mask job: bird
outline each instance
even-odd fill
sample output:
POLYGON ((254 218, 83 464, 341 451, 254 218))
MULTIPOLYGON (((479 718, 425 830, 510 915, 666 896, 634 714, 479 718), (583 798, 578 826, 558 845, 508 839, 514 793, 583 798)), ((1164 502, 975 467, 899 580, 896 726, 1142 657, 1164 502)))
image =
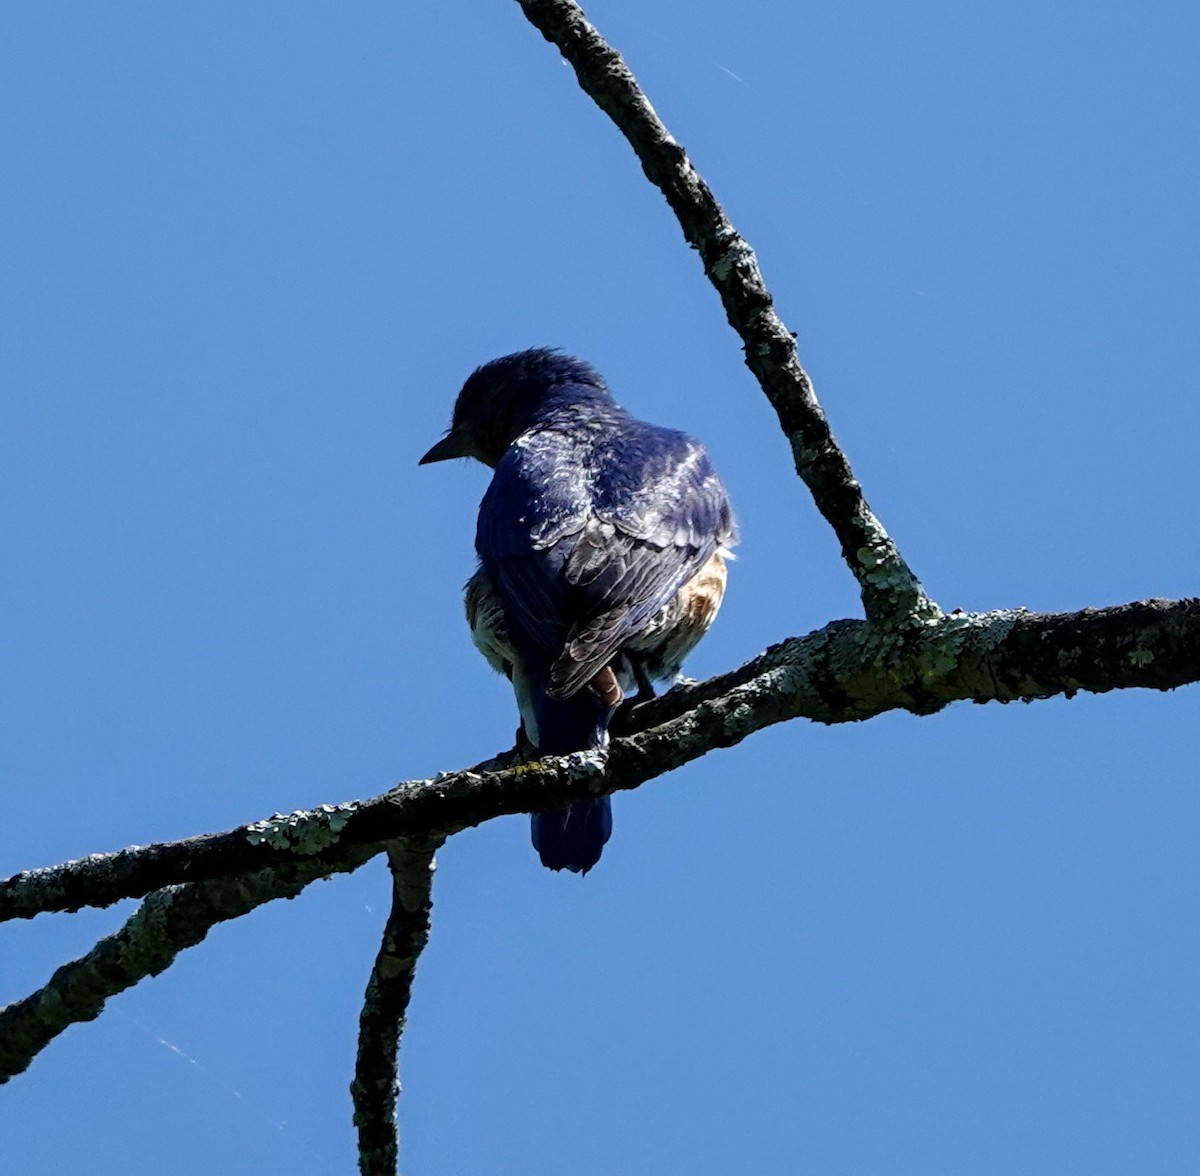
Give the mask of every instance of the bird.
MULTIPOLYGON (((475 545, 479 565, 465 587, 466 612, 474 643, 492 667, 511 680, 521 718, 518 739, 543 756, 607 748, 611 718, 632 691, 636 702, 655 696, 654 682, 680 681, 683 660, 709 628, 722 602, 737 531, 729 497, 703 446, 683 432, 646 423, 619 406, 596 368, 555 348, 532 348, 486 362, 468 377, 456 398, 450 428, 418 464, 473 457, 494 471, 478 511, 475 545)), ((531 817, 532 843, 545 867, 584 874, 596 864, 612 832, 611 800, 606 794, 531 817)))

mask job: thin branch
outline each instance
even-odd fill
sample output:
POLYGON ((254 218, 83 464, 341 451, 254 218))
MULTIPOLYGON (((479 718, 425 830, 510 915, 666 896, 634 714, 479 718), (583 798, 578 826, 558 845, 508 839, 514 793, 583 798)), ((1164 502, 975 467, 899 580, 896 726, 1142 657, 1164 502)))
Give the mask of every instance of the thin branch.
POLYGON ((352 871, 374 855, 374 848, 359 846, 346 853, 336 867, 314 861, 281 861, 275 866, 239 877, 171 887, 152 893, 118 931, 99 941, 89 953, 58 968, 45 986, 24 999, 0 1009, 0 1084, 25 1070, 35 1056, 71 1024, 96 1019, 108 998, 167 968, 181 951, 200 943, 215 924, 240 917, 260 905, 278 898, 293 898, 310 883, 335 871, 352 871))
POLYGON ((798 359, 794 337, 775 310, 752 248, 737 232, 709 188, 652 107, 620 55, 603 39, 572 0, 518 0, 527 18, 573 67, 581 87, 609 116, 633 148, 648 179, 662 191, 679 222, 687 242, 699 252, 707 276, 720 295, 728 320, 743 341, 746 362, 776 411, 792 447, 796 470, 839 540, 844 558, 859 583, 867 618, 877 621, 935 617, 938 612, 868 504, 845 456, 837 444, 809 379, 798 359))
POLYGON ((399 841, 388 847, 393 883, 392 905, 379 951, 369 979, 360 1018, 356 1072, 350 1088, 355 1108, 354 1122, 358 1132, 359 1165, 362 1176, 394 1176, 397 1169, 398 1147, 395 1104, 399 1093, 398 1054, 418 958, 429 937, 436 844, 399 841))
POLYGON ((51 911, 106 905, 175 883, 248 873, 284 861, 311 861, 317 868, 340 869, 344 854, 402 837, 442 837, 502 814, 540 811, 597 794, 632 788, 720 747, 732 746, 761 728, 798 717, 829 723, 863 720, 893 709, 929 714, 957 700, 1008 701, 1135 687, 1167 689, 1200 680, 1200 599, 1148 601, 1058 615, 1003 611, 980 614, 953 613, 891 635, 863 621, 837 621, 806 637, 788 639, 733 672, 681 689, 618 716, 609 753, 577 753, 520 765, 511 754, 470 769, 404 783, 373 799, 299 812, 200 837, 134 848, 19 874, 0 883, 0 921, 51 911))

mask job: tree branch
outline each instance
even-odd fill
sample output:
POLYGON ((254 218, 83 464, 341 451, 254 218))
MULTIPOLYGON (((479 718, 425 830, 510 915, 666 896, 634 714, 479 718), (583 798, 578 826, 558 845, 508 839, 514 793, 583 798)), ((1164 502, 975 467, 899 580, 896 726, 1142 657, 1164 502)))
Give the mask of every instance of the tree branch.
POLYGON ((215 924, 239 917, 273 899, 294 897, 312 882, 333 872, 354 870, 377 852, 373 847, 359 846, 345 852, 337 865, 307 861, 284 861, 248 875, 172 887, 152 893, 118 931, 100 940, 89 953, 58 968, 44 988, 0 1010, 0 1084, 25 1070, 34 1057, 71 1024, 96 1019, 108 998, 167 968, 180 952, 201 942, 215 924))
POLYGON ((737 232, 709 188, 652 107, 622 58, 601 36, 572 0, 517 0, 527 18, 573 67, 581 87, 608 115, 633 148, 648 179, 661 190, 679 222, 688 243, 699 252, 707 276, 719 294, 729 322, 743 340, 745 361, 778 415, 781 427, 791 443, 796 469, 840 542, 843 557, 858 581, 867 618, 878 621, 936 617, 937 611, 868 504, 844 454, 837 445, 809 378, 798 360, 794 336, 776 313, 752 247, 737 232))
POLYGON ((863 621, 839 620, 805 637, 788 639, 736 670, 618 713, 610 750, 520 763, 512 752, 470 769, 403 783, 374 798, 280 816, 220 833, 105 854, 18 874, 0 883, 0 920, 111 903, 180 882, 243 874, 286 862, 309 862, 316 870, 343 870, 345 855, 401 837, 442 837, 502 814, 542 811, 593 795, 631 788, 775 723, 802 717, 826 723, 863 720, 894 709, 929 714, 957 700, 1002 702, 1134 687, 1168 689, 1200 680, 1200 599, 1147 601, 1072 613, 1037 614, 1020 611, 948 614, 903 631, 881 631, 863 621))
POLYGON ((355 1077, 350 1088, 355 1108, 354 1122, 358 1132, 359 1166, 362 1176, 395 1176, 398 1156, 396 1102, 400 1089, 398 1077, 398 1051, 418 958, 429 938, 435 851, 442 842, 399 841, 388 847, 393 883, 392 906, 367 987, 361 1014, 355 1077))

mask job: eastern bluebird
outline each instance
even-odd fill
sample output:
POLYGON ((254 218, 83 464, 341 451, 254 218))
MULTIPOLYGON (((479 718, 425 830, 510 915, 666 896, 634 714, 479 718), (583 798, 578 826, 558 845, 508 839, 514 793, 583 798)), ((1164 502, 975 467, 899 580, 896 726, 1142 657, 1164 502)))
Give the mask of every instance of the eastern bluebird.
MULTIPOLYGON (((542 754, 561 754, 607 746, 607 725, 628 691, 652 697, 652 680, 677 680, 683 660, 711 624, 724 596, 727 557, 737 535, 728 496, 703 447, 684 433, 642 422, 616 404, 600 375, 585 362, 548 349, 532 349, 486 363, 468 378, 456 400, 450 432, 421 458, 421 463, 473 456, 495 471, 479 510, 476 538, 479 567, 466 586, 466 610, 474 641, 488 662, 512 681, 526 738, 542 754)), ((596 864, 612 830, 610 799, 606 795, 532 817, 532 843, 546 867, 584 873, 596 864)))

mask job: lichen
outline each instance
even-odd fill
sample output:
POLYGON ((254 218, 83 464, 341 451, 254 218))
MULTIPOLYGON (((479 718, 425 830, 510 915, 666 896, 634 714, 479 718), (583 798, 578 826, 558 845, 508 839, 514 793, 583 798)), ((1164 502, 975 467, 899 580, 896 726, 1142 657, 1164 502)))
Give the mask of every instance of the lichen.
POLYGON ((358 808, 357 802, 350 802, 338 805, 323 804, 312 810, 301 810, 288 814, 275 813, 272 817, 246 826, 247 838, 254 845, 265 844, 277 850, 290 850, 303 855, 313 855, 336 843, 351 814, 358 808))
POLYGON ((739 703, 727 712, 723 717, 722 724, 723 731, 730 736, 743 736, 751 730, 755 714, 754 708, 747 703, 739 703))
POLYGON ((754 260, 754 254, 750 247, 744 240, 737 238, 731 243, 719 257, 715 259, 710 268, 712 274, 720 281, 727 281, 740 264, 748 264, 754 260))
POLYGON ((594 748, 588 750, 573 752, 563 757, 567 764, 568 774, 571 779, 585 778, 601 774, 605 771, 608 758, 608 748, 594 748))
POLYGON ((1001 610, 980 614, 957 612, 928 623, 928 639, 919 664, 919 672, 922 680, 928 682, 951 673, 959 664, 966 650, 972 646, 985 655, 992 652, 1004 642, 1025 610, 1001 610))

